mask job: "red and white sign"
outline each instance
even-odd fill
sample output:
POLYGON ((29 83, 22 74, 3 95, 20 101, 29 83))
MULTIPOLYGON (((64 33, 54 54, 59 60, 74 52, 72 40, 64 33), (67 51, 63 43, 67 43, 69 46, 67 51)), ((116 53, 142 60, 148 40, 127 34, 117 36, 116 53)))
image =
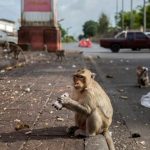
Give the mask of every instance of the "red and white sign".
POLYGON ((51 10, 51 0, 24 0, 24 11, 28 12, 28 11, 32 12, 36 11, 41 12, 50 12, 51 10))

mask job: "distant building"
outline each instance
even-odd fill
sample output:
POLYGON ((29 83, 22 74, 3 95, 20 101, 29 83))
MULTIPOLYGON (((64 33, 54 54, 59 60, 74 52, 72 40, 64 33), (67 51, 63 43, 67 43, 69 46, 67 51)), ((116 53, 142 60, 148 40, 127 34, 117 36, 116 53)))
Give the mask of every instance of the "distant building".
POLYGON ((16 32, 15 27, 15 22, 10 20, 4 19, 0 19, 0 30, 7 32, 13 33, 16 32))

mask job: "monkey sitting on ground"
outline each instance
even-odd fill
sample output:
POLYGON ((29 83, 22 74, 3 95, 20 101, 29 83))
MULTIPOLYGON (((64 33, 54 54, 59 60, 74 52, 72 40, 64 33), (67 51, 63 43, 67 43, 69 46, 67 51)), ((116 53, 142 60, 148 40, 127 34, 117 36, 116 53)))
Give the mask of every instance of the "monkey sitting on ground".
POLYGON ((14 57, 14 59, 18 60, 18 57, 20 53, 24 56, 24 58, 25 58, 24 54, 22 48, 18 45, 14 43, 10 42, 5 42, 3 48, 3 50, 5 54, 9 54, 13 53, 14 57))
POLYGON ((60 51, 56 51, 57 60, 58 60, 62 61, 63 59, 64 57, 65 59, 65 50, 58 50, 60 51))
POLYGON ((148 68, 146 67, 138 66, 136 70, 137 78, 138 85, 141 89, 141 87, 146 87, 150 85, 149 80, 148 72, 148 68))
MULTIPOLYGON (((108 96, 102 88, 94 79, 94 75, 90 70, 86 69, 79 69, 73 76, 73 81, 74 89, 72 95, 73 93, 72 99, 68 96, 62 96, 58 98, 58 102, 64 107, 75 112, 75 127, 71 127, 68 131, 69 133, 73 128, 74 132, 73 130, 75 136, 86 136, 84 137, 94 136, 101 133, 105 136, 108 146, 110 150, 115 150, 114 144, 112 139, 109 133, 109 126, 111 125, 113 113, 113 109, 110 100, 108 96)), ((61 108, 59 104, 58 109, 61 108)))

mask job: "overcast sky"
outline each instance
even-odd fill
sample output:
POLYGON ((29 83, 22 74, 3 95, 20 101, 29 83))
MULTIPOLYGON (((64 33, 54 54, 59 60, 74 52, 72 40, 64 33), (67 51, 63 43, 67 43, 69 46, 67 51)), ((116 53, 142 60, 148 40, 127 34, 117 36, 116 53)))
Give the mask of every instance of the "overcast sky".
MULTIPOLYGON (((58 2, 58 9, 57 7, 58 15, 58 21, 59 19, 63 19, 65 20, 61 22, 61 24, 65 29, 70 28, 69 30, 69 34, 71 34, 75 36, 77 36, 82 33, 82 27, 85 21, 92 20, 93 20, 97 21, 103 11, 109 18, 110 19, 110 23, 113 25, 115 24, 114 17, 116 10, 116 2, 117 0, 57 0, 58 2)), ((20 18, 20 1, 22 0, 0 0, 0 18, 4 18, 9 19, 16 21, 20 18)), ((144 0, 133 0, 133 7, 135 10, 137 6, 140 5, 142 6, 144 0)), ((124 10, 130 10, 130 4, 131 0, 124 0, 124 10)), ((121 4, 122 0, 118 0, 119 3, 118 6, 119 12, 121 9, 121 4)))

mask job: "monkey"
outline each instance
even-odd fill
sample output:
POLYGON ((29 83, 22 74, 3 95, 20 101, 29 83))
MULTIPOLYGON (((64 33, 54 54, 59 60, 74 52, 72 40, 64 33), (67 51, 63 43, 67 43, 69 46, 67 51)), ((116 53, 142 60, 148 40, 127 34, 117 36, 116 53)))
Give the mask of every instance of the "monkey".
POLYGON ((95 136, 98 134, 103 134, 106 139, 106 141, 110 150, 115 150, 115 147, 112 139, 109 133, 109 126, 110 126, 112 122, 113 110, 110 99, 106 93, 100 85, 94 78, 95 75, 89 70, 85 68, 77 70, 78 71, 73 74, 73 88, 72 97, 68 96, 62 96, 57 99, 62 106, 70 110, 75 112, 75 126, 71 127, 67 129, 67 133, 72 132, 74 136, 82 136, 86 137, 95 136))
POLYGON ((5 54, 8 54, 13 53, 14 57, 14 59, 18 60, 18 57, 20 53, 24 56, 25 59, 25 56, 21 47, 18 45, 14 43, 10 42, 5 42, 3 46, 3 50, 5 54))
POLYGON ((148 68, 146 67, 141 66, 137 66, 136 70, 137 80, 137 81, 139 88, 144 87, 146 87, 150 85, 149 80, 148 72, 148 68))
POLYGON ((56 51, 56 54, 57 58, 55 59, 59 60, 59 58, 61 62, 63 59, 64 57, 65 59, 65 50, 58 50, 60 51, 56 51))

